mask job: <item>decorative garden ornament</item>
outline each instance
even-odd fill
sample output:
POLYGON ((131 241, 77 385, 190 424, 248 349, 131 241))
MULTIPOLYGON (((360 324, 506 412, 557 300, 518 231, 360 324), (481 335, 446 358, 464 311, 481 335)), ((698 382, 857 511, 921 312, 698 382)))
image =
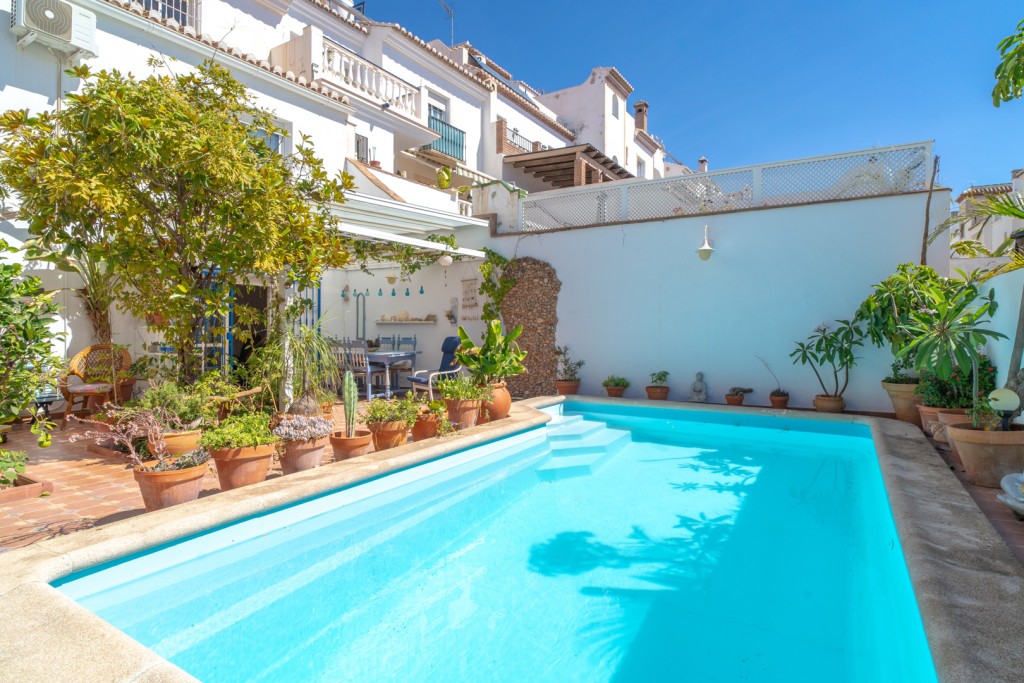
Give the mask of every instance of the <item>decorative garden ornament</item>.
POLYGON ((704 377, 702 372, 697 372, 695 379, 691 387, 691 393, 689 399, 690 402, 705 403, 707 400, 707 388, 703 380, 704 377))

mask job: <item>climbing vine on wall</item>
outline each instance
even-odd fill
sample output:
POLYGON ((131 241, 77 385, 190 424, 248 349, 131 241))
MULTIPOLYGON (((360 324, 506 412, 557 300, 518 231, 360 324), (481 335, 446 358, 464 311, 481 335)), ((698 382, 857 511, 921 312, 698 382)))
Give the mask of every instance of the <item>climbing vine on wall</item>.
POLYGON ((516 283, 516 279, 506 274, 505 270, 510 260, 488 248, 483 248, 486 256, 479 269, 482 277, 479 293, 487 297, 488 301, 483 305, 482 320, 496 320, 500 319, 501 304, 508 293, 516 283))

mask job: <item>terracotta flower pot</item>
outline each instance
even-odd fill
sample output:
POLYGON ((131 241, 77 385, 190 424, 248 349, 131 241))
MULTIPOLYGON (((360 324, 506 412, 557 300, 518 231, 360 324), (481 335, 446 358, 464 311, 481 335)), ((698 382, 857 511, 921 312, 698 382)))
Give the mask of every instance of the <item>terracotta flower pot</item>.
POLYGON ((815 408, 818 412, 829 413, 842 413, 845 407, 845 403, 842 397, 823 395, 816 395, 813 401, 815 408))
POLYGON ((210 451, 210 456, 215 462, 220 488, 225 491, 260 482, 265 480, 275 449, 273 444, 252 447, 216 449, 210 451))
MULTIPOLYGON (((948 431, 950 426, 957 425, 963 426, 973 424, 964 411, 941 410, 937 415, 939 424, 943 427, 942 432, 948 438, 948 431)), ((956 444, 952 439, 948 439, 950 451, 953 457, 954 461, 962 465, 962 460, 960 457, 958 448, 956 444)))
POLYGON ((420 414, 412 428, 412 440, 415 442, 424 440, 435 437, 437 435, 440 418, 437 414, 420 414))
MULTIPOLYGON (((199 446, 198 442, 201 436, 201 430, 190 430, 186 431, 168 431, 162 433, 163 438, 168 454, 174 456, 182 455, 196 450, 199 446)), ((147 442, 147 446, 151 453, 156 451, 156 445, 150 438, 147 442)))
POLYGON ((135 382, 136 384, 136 380, 133 376, 132 378, 120 381, 117 384, 114 397, 114 402, 119 405, 124 403, 132 398, 135 382))
POLYGON ((604 387, 609 397, 614 397, 619 398, 623 397, 626 387, 616 386, 608 386, 604 387))
POLYGON ((736 395, 732 394, 727 394, 725 397, 727 405, 736 406, 742 406, 744 399, 744 394, 740 394, 736 395))
POLYGON ((938 411, 949 409, 947 408, 932 406, 918 405, 917 407, 921 420, 921 428, 925 435, 929 437, 933 437, 933 424, 938 421, 937 415, 938 411))
POLYGON ((201 492, 204 478, 209 469, 207 462, 203 464, 184 469, 154 472, 148 472, 138 468, 133 470, 134 477, 138 484, 147 511, 153 511, 196 500, 201 492))
POLYGON ((491 384, 492 396, 490 400, 483 403, 484 407, 488 415, 489 421, 492 421, 506 418, 511 410, 512 398, 505 382, 491 384))
POLYGON ((373 451, 373 435, 371 430, 356 428, 353 437, 347 437, 344 429, 332 433, 329 438, 332 447, 334 460, 338 461, 367 454, 373 451))
POLYGON ((556 390, 559 395, 577 395, 580 387, 580 381, 556 380, 556 390))
POLYGON ((946 423, 942 421, 941 415, 946 414, 956 416, 958 422, 966 421, 966 409, 952 408, 941 408, 936 410, 931 421, 932 438, 939 447, 943 447, 947 450, 951 448, 946 432, 946 423))
POLYGON ((775 409, 788 409, 789 396, 781 396, 769 395, 769 399, 771 404, 771 407, 775 409))
POLYGON ((294 441, 286 442, 280 460, 282 471, 286 475, 301 471, 312 469, 320 466, 324 453, 324 448, 328 442, 328 436, 308 441, 294 441))
POLYGON ((479 411, 482 401, 478 399, 474 400, 464 400, 444 399, 447 407, 448 418, 457 430, 466 429, 476 425, 479 411))
POLYGON ((968 479, 976 485, 994 488, 999 488, 1001 478, 1007 474, 1024 470, 1024 425, 1011 425, 1011 431, 985 431, 972 425, 949 425, 948 430, 949 437, 955 442, 968 479))
POLYGON ((881 384, 888 394, 892 403, 897 419, 921 427, 921 415, 917 407, 921 404, 921 397, 915 393, 918 386, 917 382, 911 383, 890 383, 882 381, 881 384))
POLYGON ((367 423, 367 427, 372 434, 375 451, 380 451, 406 444, 409 428, 406 422, 400 421, 390 421, 388 422, 381 422, 367 423))
POLYGON ((669 386, 654 385, 644 387, 649 400, 667 400, 669 393, 669 386))

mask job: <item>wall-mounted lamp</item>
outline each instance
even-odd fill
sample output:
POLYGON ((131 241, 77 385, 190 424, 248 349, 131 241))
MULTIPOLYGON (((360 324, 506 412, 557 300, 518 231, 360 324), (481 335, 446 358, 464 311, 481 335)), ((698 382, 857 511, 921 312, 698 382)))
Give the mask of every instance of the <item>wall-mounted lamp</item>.
POLYGON ((709 239, 708 234, 708 226, 706 225, 704 229, 704 239, 702 245, 696 252, 701 260, 709 260, 715 250, 712 245, 712 243, 709 239))
POLYGON ((438 264, 444 268, 451 266, 453 262, 453 257, 446 253, 441 256, 437 261, 438 264))
POLYGON ((996 389, 988 395, 991 408, 1000 415, 1002 422, 1001 426, 1003 431, 1009 431, 1009 419, 1015 411, 1020 407, 1021 403, 1020 397, 1015 391, 1008 389, 996 389))

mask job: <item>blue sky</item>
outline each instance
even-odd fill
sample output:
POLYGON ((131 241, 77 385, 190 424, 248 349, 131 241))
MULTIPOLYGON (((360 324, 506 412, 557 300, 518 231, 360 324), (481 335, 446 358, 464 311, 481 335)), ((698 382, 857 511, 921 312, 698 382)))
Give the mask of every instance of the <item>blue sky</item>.
MULTIPOLYGON (((630 103, 639 97, 650 102, 650 130, 664 139, 670 152, 692 167, 703 153, 717 169, 931 139, 942 159, 939 181, 957 193, 968 185, 1009 181, 1010 169, 1024 167, 1024 100, 993 108, 990 95, 997 58, 996 45, 1024 16, 1024 4, 1017 0, 982 0, 974 3, 913 0, 773 0, 666 1, 510 2, 447 0, 455 11, 455 41, 469 41, 519 78, 547 92, 583 82, 594 66, 616 66, 636 89, 630 103)), ((450 38, 449 20, 437 0, 368 0, 366 11, 373 20, 398 22, 426 40, 450 38)))

